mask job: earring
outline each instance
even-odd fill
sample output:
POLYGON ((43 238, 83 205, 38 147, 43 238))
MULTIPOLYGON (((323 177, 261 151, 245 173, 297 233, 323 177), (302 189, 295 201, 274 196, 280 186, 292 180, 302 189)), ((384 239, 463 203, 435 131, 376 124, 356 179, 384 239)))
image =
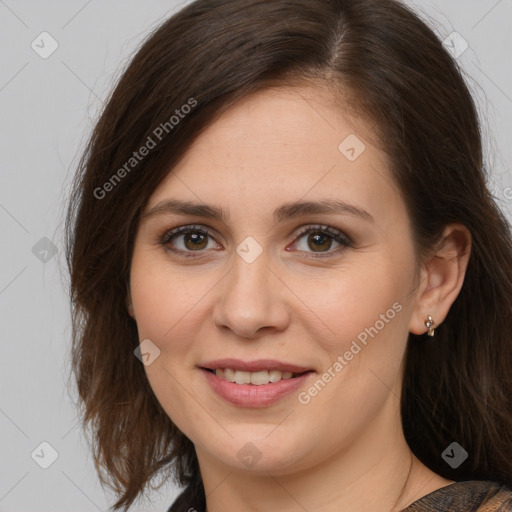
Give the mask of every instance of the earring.
POLYGON ((435 333, 435 328, 436 324, 433 319, 430 315, 428 315, 428 319, 425 322, 426 327, 429 329, 428 332, 428 336, 433 337, 435 333))

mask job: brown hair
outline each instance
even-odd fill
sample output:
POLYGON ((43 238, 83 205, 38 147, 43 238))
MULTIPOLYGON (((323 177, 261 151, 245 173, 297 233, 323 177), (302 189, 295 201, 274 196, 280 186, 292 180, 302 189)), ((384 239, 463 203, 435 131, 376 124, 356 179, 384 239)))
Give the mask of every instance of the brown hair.
POLYGON ((394 0, 196 0, 168 19, 146 40, 120 78, 99 119, 80 162, 67 217, 67 255, 70 272, 73 315, 72 363, 83 414, 83 426, 92 428, 95 463, 102 482, 115 490, 119 497, 113 508, 128 507, 144 490, 151 479, 165 469, 177 476, 177 482, 190 488, 172 510, 185 510, 195 495, 205 498, 193 443, 171 421, 154 396, 140 361, 133 354, 139 342, 135 323, 126 310, 126 298, 132 250, 139 217, 150 195, 205 128, 240 98, 269 86, 303 83, 329 84, 340 102, 350 94, 353 107, 372 124, 392 162, 392 173, 410 214, 419 255, 436 244, 446 223, 462 222, 472 233, 472 250, 462 290, 432 342, 409 334, 401 407, 405 436, 412 450, 422 462, 444 478, 493 480, 512 486, 512 246, 510 228, 486 187, 479 123, 474 102, 458 68, 432 30, 410 10, 394 0), (469 459, 455 470, 445 463, 440 453, 455 440, 469 453, 469 459), (126 164, 150 137, 156 144, 142 159, 126 164), (155 128, 166 125, 165 136, 156 142, 155 128), (168 123, 173 115, 180 121, 168 123))

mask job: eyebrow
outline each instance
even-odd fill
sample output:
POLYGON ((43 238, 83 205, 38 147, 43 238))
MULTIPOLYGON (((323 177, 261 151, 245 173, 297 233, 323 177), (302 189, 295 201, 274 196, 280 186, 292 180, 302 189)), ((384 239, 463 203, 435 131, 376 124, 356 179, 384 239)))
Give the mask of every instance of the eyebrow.
MULTIPOLYGON (((318 201, 299 201, 286 203, 277 208, 273 214, 274 222, 281 222, 284 220, 308 214, 344 214, 354 216, 371 223, 375 223, 373 216, 361 207, 338 200, 327 199, 318 201)), ((143 213, 142 218, 145 219, 158 215, 167 214, 175 214, 196 216, 214 219, 225 222, 230 216, 221 208, 211 205, 173 199, 169 199, 159 203, 149 210, 143 213)))

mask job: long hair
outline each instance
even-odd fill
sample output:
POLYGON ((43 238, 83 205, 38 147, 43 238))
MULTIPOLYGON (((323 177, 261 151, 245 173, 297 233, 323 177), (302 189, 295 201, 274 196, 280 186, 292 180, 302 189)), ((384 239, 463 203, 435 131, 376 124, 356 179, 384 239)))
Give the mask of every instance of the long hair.
POLYGON ((473 100, 458 67, 434 33, 418 16, 396 0, 196 0, 165 21, 141 46, 114 87, 94 129, 78 167, 66 223, 73 322, 72 367, 78 391, 84 429, 90 427, 96 468, 103 483, 113 488, 119 497, 113 508, 130 507, 154 476, 163 472, 188 488, 174 510, 185 510, 197 492, 205 500, 194 444, 171 422, 151 390, 142 364, 133 354, 139 343, 135 321, 127 313, 126 298, 132 251, 139 218, 150 195, 196 139, 219 115, 246 95, 275 85, 328 84, 337 99, 333 108, 351 108, 370 123, 382 149, 390 156, 393 178, 408 209, 418 258, 438 241, 444 226, 455 221, 464 224, 472 234, 472 250, 463 287, 431 344, 410 333, 407 348, 401 402, 402 421, 407 442, 418 459, 444 478, 492 480, 512 486, 512 247, 510 227, 487 188, 482 153, 480 125, 473 100), (463 465, 453 470, 440 455, 455 440, 470 454, 463 465))

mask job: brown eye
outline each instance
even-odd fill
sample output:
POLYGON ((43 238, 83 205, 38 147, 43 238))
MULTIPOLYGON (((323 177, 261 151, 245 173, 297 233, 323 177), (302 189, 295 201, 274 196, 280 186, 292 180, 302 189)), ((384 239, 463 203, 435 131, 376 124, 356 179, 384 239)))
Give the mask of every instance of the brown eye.
POLYGON ((183 235, 183 242, 186 248, 190 250, 197 250, 204 249, 207 244, 207 235, 200 233, 188 233, 183 235))
POLYGON ((160 242, 164 246, 169 250, 173 252, 182 253, 186 256, 196 256, 192 253, 206 252, 205 249, 210 249, 216 247, 213 236, 207 231, 204 229, 191 226, 182 226, 164 234, 160 242), (212 242, 212 246, 208 246, 209 242, 212 242))
POLYGON ((307 240, 308 247, 315 251, 318 250, 322 251, 330 249, 332 243, 332 239, 328 236, 321 233, 312 233, 308 235, 307 240))
POLYGON ((328 226, 310 226, 299 233, 294 244, 295 249, 311 254, 315 253, 320 257, 334 255, 342 251, 348 247, 352 247, 352 243, 350 239, 341 232, 328 226), (332 251, 333 243, 337 244, 332 251))

